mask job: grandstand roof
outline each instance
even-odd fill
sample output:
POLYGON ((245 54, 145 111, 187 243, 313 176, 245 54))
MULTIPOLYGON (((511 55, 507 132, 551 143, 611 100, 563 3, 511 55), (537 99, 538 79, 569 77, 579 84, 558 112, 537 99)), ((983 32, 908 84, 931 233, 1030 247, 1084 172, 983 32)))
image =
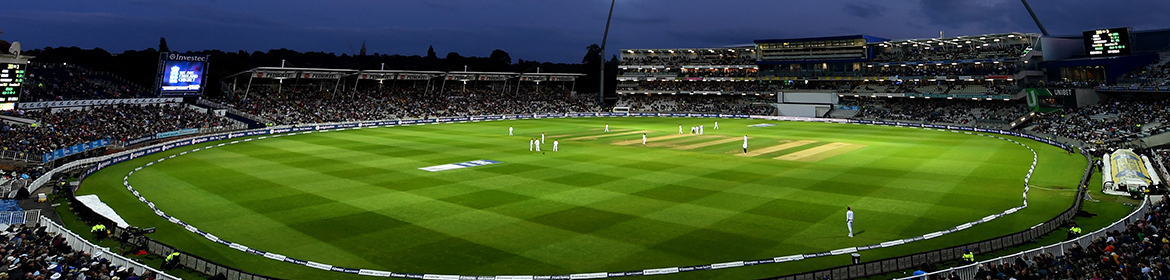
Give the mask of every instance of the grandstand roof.
POLYGON ((622 49, 621 52, 630 54, 641 53, 665 53, 688 52, 694 53, 703 51, 714 52, 738 52, 740 51, 755 52, 755 46, 751 45, 744 45, 746 46, 706 48, 673 48, 651 49, 622 49))
POLYGON ((774 43, 795 42, 818 41, 840 40, 859 39, 865 39, 869 42, 877 42, 890 41, 890 39, 883 38, 866 35, 862 35, 857 35, 834 36, 822 37, 795 38, 787 39, 771 39, 755 40, 754 43, 774 43))
POLYGON ((1012 32, 1014 33, 990 34, 967 36, 962 36, 946 38, 925 38, 898 40, 890 40, 874 42, 883 47, 906 45, 936 45, 939 43, 955 45, 977 45, 998 43, 1007 40, 1039 39, 1040 35, 1032 33, 1024 33, 1012 32))
POLYGON ((223 79, 234 78, 241 75, 246 74, 250 77, 259 78, 285 79, 298 78, 318 78, 314 74, 321 74, 328 75, 330 79, 334 78, 338 78, 358 73, 358 70, 348 69, 305 68, 273 67, 259 67, 244 71, 226 77, 223 79))

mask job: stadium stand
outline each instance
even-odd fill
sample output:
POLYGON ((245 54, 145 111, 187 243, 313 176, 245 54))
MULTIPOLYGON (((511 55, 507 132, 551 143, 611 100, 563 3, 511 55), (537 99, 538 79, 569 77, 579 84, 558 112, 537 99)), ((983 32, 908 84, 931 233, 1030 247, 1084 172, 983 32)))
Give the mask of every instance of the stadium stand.
POLYGON ((146 135, 183 129, 220 127, 230 125, 227 119, 209 114, 205 111, 196 111, 183 106, 157 105, 115 105, 111 106, 95 107, 85 110, 60 110, 56 112, 47 112, 43 110, 17 111, 5 113, 18 117, 36 120, 34 125, 0 124, 0 149, 35 154, 43 154, 58 149, 100 139, 126 140, 146 135))
POLYGON ((368 120, 380 120, 497 114, 592 112, 600 109, 594 98, 572 97, 567 89, 546 87, 541 89, 523 87, 518 91, 507 91, 481 87, 464 88, 454 87, 429 92, 415 88, 403 87, 384 89, 361 89, 352 94, 332 96, 309 87, 285 89, 278 93, 272 88, 260 87, 251 98, 231 97, 214 100, 229 106, 260 117, 277 125, 368 120))
POLYGON ((148 271, 143 273, 137 272, 132 268, 121 268, 113 264, 104 257, 92 255, 83 251, 76 251, 71 248, 63 235, 48 233, 45 227, 32 227, 22 224, 11 226, 0 234, 5 239, 0 242, 4 246, 0 253, 0 278, 11 279, 130 279, 150 280, 156 279, 156 275, 148 271))
MULTIPOLYGON (((1142 217, 1138 221, 1128 224, 1123 231, 1116 230, 1109 232, 1103 237, 1095 238, 1083 246, 1075 241, 1069 249, 1057 254, 1050 252, 1036 255, 1030 259, 1027 255, 1020 255, 1008 261, 987 263, 979 266, 972 279, 992 279, 996 280, 1023 279, 1165 279, 1166 275, 1170 275, 1170 232, 1167 217, 1170 213, 1170 204, 1165 200, 1158 202, 1142 217)), ((921 279, 940 280, 956 280, 963 279, 957 273, 945 274, 939 273, 921 279)))
POLYGON ((614 107, 629 107, 631 112, 689 113, 747 114, 754 115, 772 115, 776 109, 754 96, 656 96, 634 95, 622 95, 614 107))
POLYGON ((1154 86, 1170 86, 1170 52, 1160 52, 1158 61, 1130 72, 1118 80, 1118 85, 1123 86, 1139 86, 1143 87, 1154 86))
POLYGON ((22 100, 26 102, 43 101, 78 100, 147 97, 154 97, 155 94, 137 85, 133 85, 121 78, 102 72, 91 71, 72 64, 48 63, 29 63, 25 91, 22 100))

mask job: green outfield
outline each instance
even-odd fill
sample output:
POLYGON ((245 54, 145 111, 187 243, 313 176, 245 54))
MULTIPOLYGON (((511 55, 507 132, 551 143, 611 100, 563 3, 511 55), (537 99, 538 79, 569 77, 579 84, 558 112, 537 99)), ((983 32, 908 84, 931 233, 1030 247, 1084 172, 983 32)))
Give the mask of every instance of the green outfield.
MULTIPOLYGON (((873 244, 943 230, 1021 205, 1024 178, 1034 155, 1024 146, 995 138, 931 130, 862 125, 695 118, 585 118, 505 121, 363 129, 289 136, 234 144, 176 157, 133 173, 128 182, 165 212, 216 236, 265 251, 338 266, 420 274, 503 275, 538 275, 625 271, 759 259, 873 244), (418 168, 488 159, 499 163, 432 173, 418 168), (678 126, 704 125, 706 136, 678 135, 678 126), (847 237, 845 207, 854 208, 856 237, 847 237), (529 152, 528 139, 546 134, 543 152, 529 152), (750 137, 747 156, 741 149, 743 135, 750 137), (560 140, 559 152, 551 152, 554 138, 560 140), (515 127, 515 136, 508 136, 508 126, 515 127), (716 120, 722 129, 711 129, 716 120), (608 122, 611 132, 601 131, 608 122), (650 140, 643 146, 642 133, 650 140)), ((159 158, 214 143, 205 143, 148 156, 107 168, 86 179, 78 194, 97 194, 135 227, 159 227, 150 237, 211 260, 251 272, 289 279, 365 279, 369 277, 317 270, 263 258, 208 241, 158 217, 122 186, 122 178, 132 169, 159 158)), ((1037 142, 1013 137, 1036 150, 1039 160, 1031 185, 1028 209, 954 234, 896 247, 861 252, 867 261, 975 241, 1020 231, 1052 218, 1071 206, 1074 192, 1052 190, 1075 188, 1086 165, 1083 157, 1037 142)), ((655 279, 741 279, 774 276, 847 264, 848 256, 831 256, 795 262, 647 277, 655 279)))

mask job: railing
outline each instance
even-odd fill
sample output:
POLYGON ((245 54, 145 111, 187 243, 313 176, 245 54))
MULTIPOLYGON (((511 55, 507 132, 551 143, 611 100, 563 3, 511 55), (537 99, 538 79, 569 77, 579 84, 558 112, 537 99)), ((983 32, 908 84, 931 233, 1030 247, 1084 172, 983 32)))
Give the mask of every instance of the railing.
POLYGON ((45 226, 48 233, 59 233, 64 237, 66 242, 73 250, 85 252, 93 256, 107 259, 112 264, 121 267, 129 267, 134 268, 134 271, 149 271, 157 275, 156 279, 171 280, 181 280, 181 278, 175 277, 161 271, 139 263, 113 252, 108 249, 93 244, 64 227, 55 223, 46 217, 39 217, 39 221, 40 225, 45 226))
POLYGON ((947 275, 954 274, 959 276, 959 279, 968 280, 973 279, 980 265, 991 263, 1003 263, 1007 264, 1014 263, 1014 259, 1022 255, 1033 257, 1042 254, 1047 254, 1060 255, 1068 251, 1074 244, 1078 245, 1082 248, 1087 248, 1091 241, 1098 238, 1105 238, 1108 232, 1117 231, 1124 231, 1129 224, 1135 222, 1145 216, 1153 204, 1162 200, 1164 196, 1148 196, 1143 201, 1140 207, 1124 218, 1114 223, 1109 226, 1071 240, 993 259, 967 265, 945 269, 922 275, 894 279, 898 280, 929 279, 936 275, 947 275))
MULTIPOLYGON (((112 231, 111 237, 121 237, 124 233, 129 238, 121 241, 135 250, 140 249, 157 256, 167 256, 175 252, 180 252, 178 264, 196 271, 212 276, 222 274, 230 280, 261 280, 278 279, 254 274, 219 264, 197 256, 179 250, 168 245, 138 234, 132 234, 124 228, 116 227, 110 227, 112 231)), ((74 196, 70 193, 69 198, 70 203, 78 214, 79 218, 88 223, 97 224, 114 225, 115 223, 76 200, 74 196)))
POLYGON ((9 150, 0 150, 0 160, 8 160, 28 162, 41 162, 37 160, 42 160, 41 155, 34 155, 30 153, 21 152, 9 150))
MULTIPOLYGON (((767 279, 792 280, 849 279, 867 277, 901 271, 919 267, 925 263, 940 263, 959 259, 966 249, 974 253, 984 253, 1013 247, 1029 243, 1059 228, 1074 217, 1081 208, 1087 191, 1086 185, 1093 171, 1092 157, 1082 151, 1088 164, 1084 173, 1073 205, 1057 217, 1026 230, 1012 234, 977 242, 914 254, 872 261, 809 272, 771 278, 767 279)), ((962 279, 969 280, 972 278, 968 277, 962 279)))

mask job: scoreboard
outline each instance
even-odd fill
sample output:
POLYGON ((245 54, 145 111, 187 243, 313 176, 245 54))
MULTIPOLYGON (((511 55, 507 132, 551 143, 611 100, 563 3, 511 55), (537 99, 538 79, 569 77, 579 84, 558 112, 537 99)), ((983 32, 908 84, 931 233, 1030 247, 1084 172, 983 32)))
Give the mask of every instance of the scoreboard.
POLYGON ((1112 56, 1127 55, 1131 54, 1130 33, 1130 28, 1125 27, 1123 28, 1118 28, 1100 29, 1083 32, 1085 48, 1088 56, 1112 56))
POLYGON ((160 97, 172 97, 199 96, 203 94, 204 86, 201 84, 206 77, 206 70, 209 60, 209 56, 202 54, 183 54, 163 52, 160 55, 158 72, 156 82, 156 89, 160 97))
POLYGON ((0 111, 7 111, 14 110, 16 102, 19 100, 26 73, 27 64, 7 63, 0 63, 0 111))

